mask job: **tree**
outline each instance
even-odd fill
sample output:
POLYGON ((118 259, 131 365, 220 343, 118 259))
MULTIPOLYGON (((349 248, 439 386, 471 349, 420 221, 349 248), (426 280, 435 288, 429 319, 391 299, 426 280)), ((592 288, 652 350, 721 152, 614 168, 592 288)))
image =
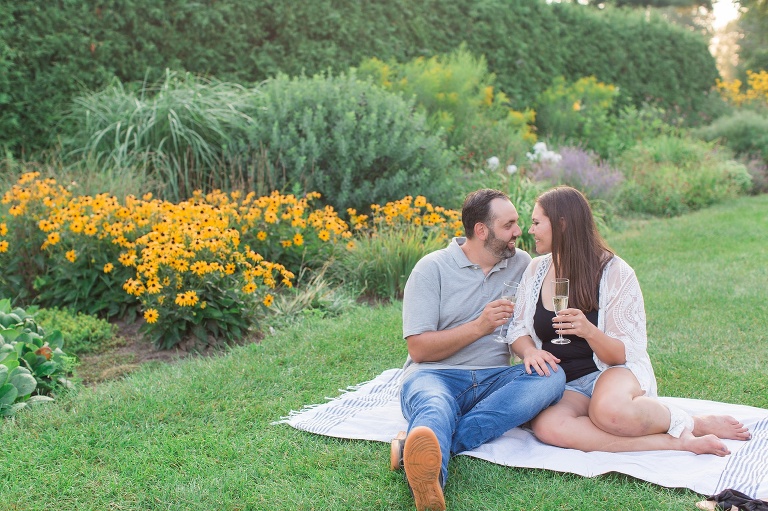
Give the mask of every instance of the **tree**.
POLYGON ((762 70, 768 70, 768 0, 738 0, 741 7, 742 13, 738 21, 739 32, 741 34, 738 71, 740 76, 745 76, 747 70, 757 71, 762 70))
POLYGON ((691 7, 694 8, 703 7, 710 11, 712 10, 712 0, 589 0, 589 4, 598 6, 603 5, 613 5, 617 7, 622 7, 645 8, 649 7, 658 8, 664 8, 669 7, 678 8, 682 7, 687 8, 691 7))

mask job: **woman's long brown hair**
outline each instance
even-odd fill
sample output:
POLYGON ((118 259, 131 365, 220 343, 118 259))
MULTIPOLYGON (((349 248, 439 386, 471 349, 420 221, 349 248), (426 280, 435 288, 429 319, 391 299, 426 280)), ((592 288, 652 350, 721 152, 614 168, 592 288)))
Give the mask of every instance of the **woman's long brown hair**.
POLYGON ((588 312, 598 310, 599 284, 604 266, 614 254, 598 231, 589 203, 584 195, 576 189, 566 186, 559 186, 540 195, 537 202, 550 221, 552 228, 552 255, 557 278, 569 278, 569 306, 588 312))

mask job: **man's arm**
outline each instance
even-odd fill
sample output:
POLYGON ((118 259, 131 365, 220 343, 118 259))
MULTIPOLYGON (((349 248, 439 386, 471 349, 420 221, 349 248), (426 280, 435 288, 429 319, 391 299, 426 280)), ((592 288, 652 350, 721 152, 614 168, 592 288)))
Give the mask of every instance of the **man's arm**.
POLYGON ((412 335, 406 338, 409 354, 412 360, 417 363, 439 361, 445 359, 484 336, 490 334, 497 328, 506 323, 513 314, 515 306, 506 300, 496 300, 487 304, 480 316, 473 320, 453 328, 445 330, 424 332, 420 334, 412 335))

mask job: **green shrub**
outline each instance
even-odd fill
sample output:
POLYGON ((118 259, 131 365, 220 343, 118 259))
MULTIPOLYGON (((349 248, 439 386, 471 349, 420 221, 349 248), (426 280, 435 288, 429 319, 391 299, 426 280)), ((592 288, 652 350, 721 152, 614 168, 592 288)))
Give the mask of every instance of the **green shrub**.
POLYGON ((74 312, 67 309, 51 308, 49 309, 39 309, 34 315, 36 322, 47 331, 51 331, 55 329, 60 331, 68 352, 79 355, 100 352, 110 348, 114 348, 118 343, 117 334, 118 326, 103 319, 80 312, 74 312))
POLYGON ((764 193, 768 193, 768 164, 764 159, 748 158, 746 160, 747 169, 752 179, 752 186, 751 193, 755 195, 764 193))
POLYGON ((711 205, 747 192, 751 187, 751 178, 745 166, 732 160, 727 152, 714 150, 711 144, 688 138, 662 136, 639 144, 623 154, 619 161, 627 179, 617 202, 627 211, 664 216, 672 216, 711 205))
POLYGON ((409 194, 428 194, 431 200, 444 201, 450 195, 452 183, 458 172, 454 157, 440 137, 429 132, 424 116, 414 113, 413 103, 358 78, 353 74, 336 76, 318 75, 311 78, 279 76, 259 86, 260 95, 253 95, 256 114, 249 138, 251 147, 263 150, 267 165, 265 183, 270 189, 289 190, 297 192, 318 191, 323 201, 341 211, 351 208, 362 210, 372 203, 383 202, 409 194))
POLYGON ((74 367, 75 359, 66 355, 62 350, 63 338, 58 330, 46 335, 44 330, 36 322, 33 316, 21 308, 12 309, 10 299, 2 299, 0 303, 0 416, 10 416, 29 405, 52 400, 51 395, 72 385, 67 378, 74 367))
POLYGON ((375 58, 363 61, 357 70, 359 74, 370 78, 377 84, 388 90, 401 93, 406 97, 413 97, 418 107, 425 112, 430 126, 435 130, 444 130, 448 144, 458 150, 460 162, 464 170, 471 172, 484 168, 489 157, 495 157, 506 166, 520 159, 526 147, 537 140, 532 128, 535 114, 531 109, 521 112, 511 109, 509 99, 504 92, 496 88, 494 75, 489 72, 484 57, 475 58, 463 45, 449 54, 428 59, 419 57, 407 63, 385 62, 375 58))
POLYGON ((526 128, 522 129, 518 127, 531 125, 536 113, 532 110, 527 110, 523 112, 509 111, 508 120, 499 120, 484 116, 477 118, 469 130, 465 131, 461 145, 458 149, 461 165, 471 180, 478 171, 494 170, 489 168, 488 160, 495 157, 499 160, 498 169, 506 170, 511 165, 519 165, 523 159, 525 153, 531 142, 536 140, 536 136, 526 128))
POLYGON ((683 187, 682 176, 678 168, 672 165, 655 165, 647 171, 641 167, 632 170, 632 175, 625 183, 620 196, 620 204, 624 211, 644 213, 659 216, 675 216, 680 215, 688 211, 685 201, 683 187))
POLYGON ((535 104, 536 114, 536 123, 540 136, 560 140, 566 143, 582 145, 587 149, 599 151, 605 140, 609 138, 612 132, 612 124, 609 114, 620 92, 614 85, 598 82, 594 76, 579 79, 572 83, 568 82, 561 76, 556 78, 551 86, 541 93, 535 104))
POLYGON ((600 140, 594 140, 589 142, 603 158, 614 159, 638 143, 644 140, 664 135, 675 135, 680 128, 674 123, 670 123, 666 111, 660 107, 644 104, 639 107, 628 105, 620 108, 618 112, 612 114, 611 132, 600 140))
POLYGON ((556 141, 559 146, 575 145, 596 153, 603 159, 613 159, 642 139, 675 133, 683 120, 673 118, 662 108, 646 103, 638 107, 628 103, 615 86, 599 82, 593 77, 582 78, 570 84, 560 77, 537 98, 536 124, 541 137, 556 141))
POLYGON ((698 129, 692 133, 706 141, 719 141, 740 156, 758 156, 768 163, 768 116, 751 110, 738 110, 729 115, 719 118, 709 125, 698 129))
MULTIPOLYGON (((533 142, 536 138, 528 124, 533 118, 510 109, 508 96, 496 87, 494 74, 490 73, 484 57, 475 57, 463 45, 446 55, 437 56, 427 59, 420 57, 405 63, 390 62, 385 63, 375 57, 362 62, 358 70, 360 76, 372 78, 375 83, 388 90, 401 93, 407 98, 413 97, 420 108, 424 110, 431 128, 445 131, 449 146, 464 146, 467 139, 473 135, 479 123, 503 132, 507 138, 523 139, 533 142)), ((487 154, 480 154, 481 159, 496 154, 494 146, 489 146, 487 154)))

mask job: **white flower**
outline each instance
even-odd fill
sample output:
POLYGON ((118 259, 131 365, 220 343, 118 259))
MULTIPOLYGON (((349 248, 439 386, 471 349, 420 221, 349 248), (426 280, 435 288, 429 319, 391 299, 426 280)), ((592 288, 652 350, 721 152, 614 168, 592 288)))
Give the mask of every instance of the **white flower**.
POLYGON ((499 165, 500 161, 498 157, 494 156, 491 156, 487 161, 487 165, 491 170, 495 170, 499 165))
POLYGON ((533 147, 533 153, 526 153, 526 157, 532 162, 559 162, 562 158, 559 153, 547 149, 546 143, 542 142, 538 142, 533 147))
POLYGON ((508 165, 506 169, 507 173, 511 175, 517 172, 518 168, 516 165, 508 165))

